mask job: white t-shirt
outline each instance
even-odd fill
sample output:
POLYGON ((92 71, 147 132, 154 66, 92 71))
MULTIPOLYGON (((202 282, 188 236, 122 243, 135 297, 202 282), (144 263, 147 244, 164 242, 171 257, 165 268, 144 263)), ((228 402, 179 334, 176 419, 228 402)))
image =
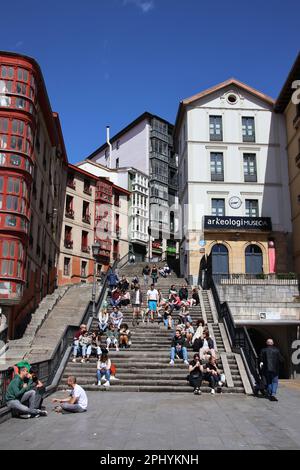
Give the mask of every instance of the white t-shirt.
POLYGON ((135 304, 140 304, 140 290, 137 290, 136 293, 135 304))
POLYGON ((87 409, 88 403, 88 399, 86 393, 82 387, 77 384, 76 384, 74 388, 71 393, 71 396, 76 398, 77 399, 76 403, 84 409, 87 409))
POLYGON ((157 301, 158 299, 158 295, 159 297, 158 291, 155 289, 151 290, 148 290, 147 292, 147 296, 148 300, 152 300, 157 301))

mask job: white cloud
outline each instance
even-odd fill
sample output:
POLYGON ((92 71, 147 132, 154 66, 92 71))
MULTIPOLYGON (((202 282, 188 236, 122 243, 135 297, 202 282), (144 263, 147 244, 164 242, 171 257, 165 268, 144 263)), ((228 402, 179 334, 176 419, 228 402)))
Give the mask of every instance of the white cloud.
POLYGON ((137 7, 142 10, 143 13, 147 13, 154 8, 154 1, 152 0, 123 0, 123 5, 125 6, 129 4, 133 4, 137 7))

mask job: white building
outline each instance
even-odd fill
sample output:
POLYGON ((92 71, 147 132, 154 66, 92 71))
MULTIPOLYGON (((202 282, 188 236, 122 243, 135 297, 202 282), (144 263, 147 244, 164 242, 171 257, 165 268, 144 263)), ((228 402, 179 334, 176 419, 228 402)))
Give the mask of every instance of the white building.
POLYGON ((176 240, 174 235, 176 223, 174 214, 178 207, 178 177, 177 158, 173 151, 173 125, 158 116, 145 112, 117 134, 111 138, 111 152, 107 142, 89 156, 88 159, 111 169, 126 168, 134 168, 149 176, 150 218, 150 225, 152 242, 150 255, 159 258, 165 253, 176 256, 176 240))
POLYGON ((269 97, 234 79, 230 79, 218 85, 182 101, 179 107, 175 129, 175 150, 179 155, 179 194, 182 217, 181 268, 183 273, 195 282, 198 278, 201 260, 204 254, 208 259, 208 267, 215 273, 254 273, 287 272, 290 268, 290 259, 287 255, 291 231, 291 214, 289 198, 286 147, 286 133, 284 119, 273 111, 274 101, 269 97))

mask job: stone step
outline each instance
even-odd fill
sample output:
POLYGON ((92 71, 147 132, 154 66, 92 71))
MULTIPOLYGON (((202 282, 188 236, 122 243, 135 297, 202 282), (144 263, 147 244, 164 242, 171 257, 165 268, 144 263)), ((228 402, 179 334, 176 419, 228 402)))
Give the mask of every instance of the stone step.
MULTIPOLYGON (((95 391, 124 392, 161 392, 174 393, 172 392, 181 393, 192 393, 193 391, 192 387, 188 386, 160 386, 146 385, 142 386, 130 385, 118 385, 115 383, 112 384, 108 391, 105 387, 99 387, 92 385, 85 387, 85 391, 95 391)), ((231 388, 223 387, 222 394, 224 393, 243 394, 245 389, 236 387, 231 388)), ((210 387, 201 387, 202 393, 210 393, 210 387)), ((66 388, 60 385, 58 388, 59 390, 63 390, 66 388)))

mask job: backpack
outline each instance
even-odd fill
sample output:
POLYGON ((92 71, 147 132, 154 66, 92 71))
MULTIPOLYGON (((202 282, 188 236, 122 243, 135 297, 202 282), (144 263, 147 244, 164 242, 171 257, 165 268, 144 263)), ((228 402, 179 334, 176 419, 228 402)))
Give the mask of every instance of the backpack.
POLYGON ((112 375, 115 375, 117 370, 116 365, 112 363, 111 366, 110 371, 112 375))

